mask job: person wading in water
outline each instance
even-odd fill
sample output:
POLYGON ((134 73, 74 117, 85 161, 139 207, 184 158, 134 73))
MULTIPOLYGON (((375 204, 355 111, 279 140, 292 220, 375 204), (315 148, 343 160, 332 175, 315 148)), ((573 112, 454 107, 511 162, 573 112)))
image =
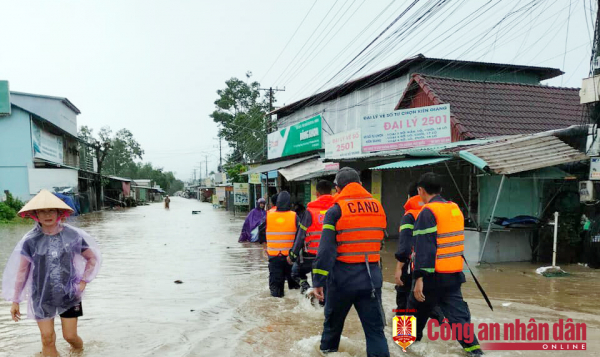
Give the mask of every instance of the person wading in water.
POLYGON ((27 317, 36 320, 41 334, 42 346, 42 357, 58 357, 55 341, 54 319, 58 315, 61 319, 63 338, 76 350, 81 350, 84 344, 77 332, 77 318, 83 315, 81 300, 87 284, 95 278, 101 265, 101 255, 95 240, 82 230, 60 222, 74 211, 71 208, 47 190, 43 190, 21 209, 19 215, 24 218, 29 217, 37 221, 36 226, 20 240, 9 259, 3 275, 2 294, 5 299, 12 302, 10 313, 15 323, 21 319, 19 303, 27 298, 29 307, 27 317))

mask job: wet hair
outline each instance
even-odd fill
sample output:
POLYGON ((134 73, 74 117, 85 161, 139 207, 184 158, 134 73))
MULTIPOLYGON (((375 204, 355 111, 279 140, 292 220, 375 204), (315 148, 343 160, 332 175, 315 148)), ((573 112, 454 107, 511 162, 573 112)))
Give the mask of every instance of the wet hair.
POLYGON ((417 184, 417 182, 411 182, 407 187, 407 192, 410 197, 412 197, 418 195, 417 184))
POLYGON ((333 183, 329 181, 325 180, 320 180, 316 185, 316 190, 319 194, 324 195, 330 195, 332 190, 333 190, 333 183))
POLYGON ((274 194, 276 195, 271 196, 270 201, 271 199, 271 203, 274 207, 275 206, 277 202, 278 194, 274 194))
POLYGON ((419 180, 416 186, 423 188, 427 193, 431 195, 440 194, 442 190, 441 181, 438 175, 431 172, 422 175, 419 180))

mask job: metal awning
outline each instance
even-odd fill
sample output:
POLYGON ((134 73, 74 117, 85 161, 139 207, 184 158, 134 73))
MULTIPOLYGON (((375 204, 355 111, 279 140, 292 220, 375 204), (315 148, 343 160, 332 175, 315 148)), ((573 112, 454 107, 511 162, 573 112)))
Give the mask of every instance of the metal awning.
POLYGON ((303 162, 280 169, 279 173, 285 177, 289 181, 304 181, 313 178, 326 176, 334 174, 339 170, 339 164, 326 163, 320 158, 315 158, 303 162))
POLYGON ((309 156, 293 159, 275 162, 270 163, 258 166, 240 174, 242 175, 249 175, 255 173, 263 173, 275 170, 279 170, 298 163, 312 159, 320 155, 312 155, 309 156))
POLYGON ((532 170, 589 159, 585 154, 575 149, 559 139, 558 137, 551 135, 522 135, 497 141, 493 143, 481 145, 465 150, 459 151, 459 157, 469 162, 475 166, 483 170, 502 175, 509 175, 532 170))
POLYGON ((303 176, 297 177, 290 181, 303 181, 310 180, 315 178, 319 178, 327 176, 336 175, 339 170, 335 169, 337 170, 326 170, 314 172, 303 176))
POLYGON ((405 160, 387 164, 371 168, 369 169, 374 170, 399 169, 416 167, 418 166, 422 166, 434 164, 452 159, 451 157, 437 157, 435 158, 431 158, 409 159, 405 160))
POLYGON ((346 157, 340 159, 326 158, 325 161, 347 161, 368 160, 372 160, 401 158, 406 156, 419 157, 441 157, 452 156, 452 153, 444 152, 450 149, 454 149, 458 148, 484 144, 491 142, 498 138, 488 138, 486 139, 476 139, 454 142, 445 144, 441 144, 404 149, 366 153, 362 153, 354 156, 346 157))

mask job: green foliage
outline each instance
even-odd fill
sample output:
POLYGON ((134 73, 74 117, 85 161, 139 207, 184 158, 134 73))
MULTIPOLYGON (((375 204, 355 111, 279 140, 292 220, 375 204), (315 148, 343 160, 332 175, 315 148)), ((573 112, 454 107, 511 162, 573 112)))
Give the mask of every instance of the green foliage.
MULTIPOLYGON (((172 172, 163 172, 162 168, 154 168, 151 163, 136 162, 135 160, 142 160, 144 151, 131 132, 127 129, 121 129, 114 136, 110 127, 102 127, 98 134, 98 138, 94 137, 93 130, 86 126, 82 126, 79 131, 79 136, 81 140, 89 144, 95 148, 94 154, 99 160, 99 172, 105 175, 111 175, 134 179, 149 179, 153 181, 169 194, 183 189, 184 185, 183 181, 176 179, 172 172)), ((102 178, 102 185, 107 186, 110 180, 102 178)))
POLYGON ((111 140, 111 148, 109 151, 105 161, 105 172, 118 176, 122 175, 126 166, 134 163, 135 158, 141 160, 144 153, 144 151, 139 143, 134 138, 132 133, 127 129, 120 129, 111 140))
POLYGON ((0 202, 0 222, 6 222, 11 221, 17 217, 17 211, 16 211, 5 202, 0 202))
POLYGON ((17 198, 14 198, 10 192, 8 192, 7 195, 6 200, 4 203, 17 212, 20 211, 24 204, 22 201, 17 198))
POLYGON ((216 110, 210 115, 216 123, 222 124, 218 135, 225 139, 233 150, 228 160, 230 163, 259 161, 265 158, 264 150, 266 143, 268 118, 266 114, 269 108, 268 96, 261 98, 260 86, 259 82, 249 82, 252 73, 248 72, 246 75, 248 82, 235 78, 231 78, 225 82, 226 88, 217 91, 218 98, 215 102, 216 110))
POLYGON ((156 168, 150 163, 135 163, 131 162, 125 166, 120 176, 134 179, 150 179, 157 185, 158 185, 167 192, 167 194, 171 195, 175 192, 183 190, 184 182, 175 178, 174 174, 169 171, 164 173, 162 168, 156 168))
POLYGON ((240 164, 232 164, 225 167, 227 175, 228 178, 231 179, 231 182, 236 183, 247 183, 249 178, 245 175, 240 175, 241 172, 245 172, 247 169, 246 165, 240 164))

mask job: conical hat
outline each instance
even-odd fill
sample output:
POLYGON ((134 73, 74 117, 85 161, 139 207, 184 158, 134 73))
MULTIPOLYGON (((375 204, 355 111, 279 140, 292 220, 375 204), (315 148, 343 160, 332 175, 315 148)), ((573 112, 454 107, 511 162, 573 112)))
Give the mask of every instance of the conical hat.
POLYGON ((20 210, 18 214, 23 218, 27 217, 31 213, 36 210, 49 209, 56 209, 66 211, 70 214, 74 210, 70 207, 60 199, 47 190, 43 189, 33 198, 20 210))

